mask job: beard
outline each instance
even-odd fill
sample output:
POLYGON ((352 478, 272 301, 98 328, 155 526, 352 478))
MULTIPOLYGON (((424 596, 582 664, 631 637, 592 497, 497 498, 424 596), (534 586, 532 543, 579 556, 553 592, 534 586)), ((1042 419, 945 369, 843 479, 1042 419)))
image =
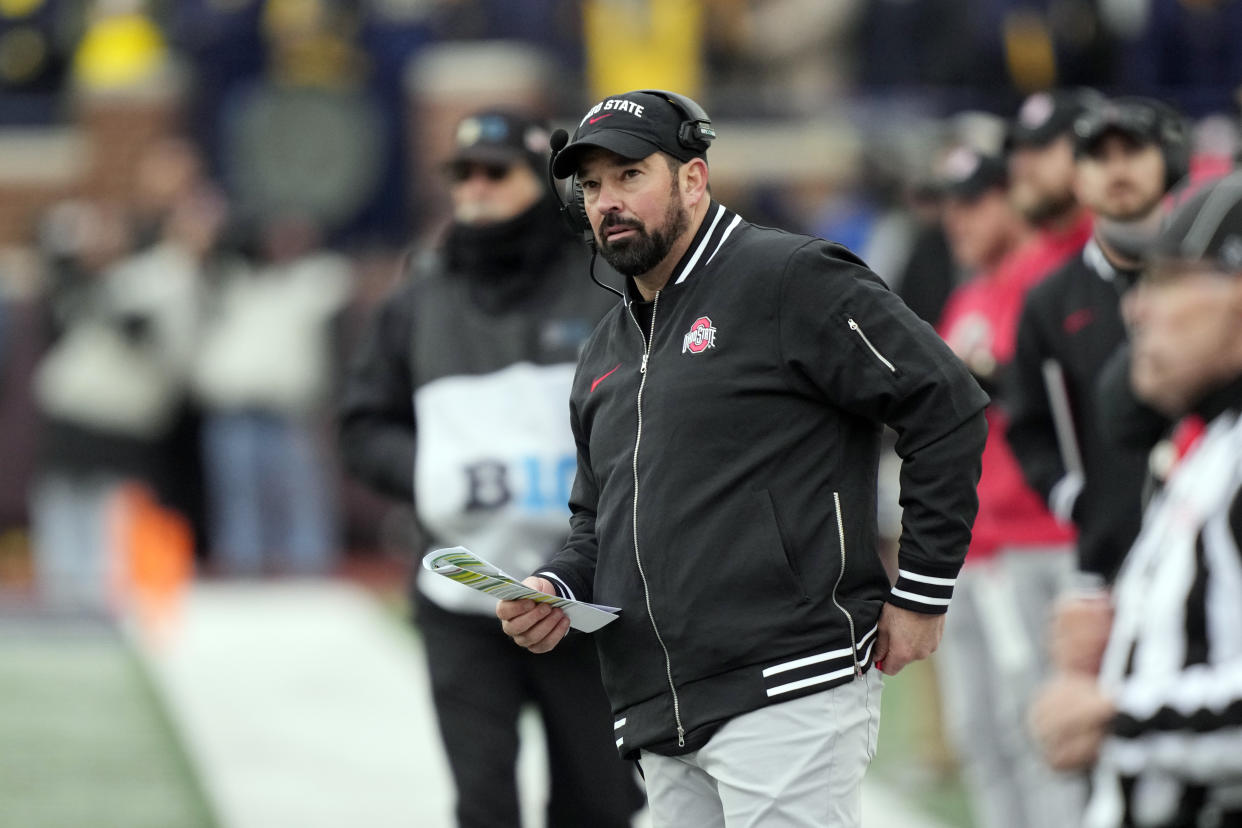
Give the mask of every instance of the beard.
POLYGON ((609 228, 624 227, 634 230, 634 235, 614 242, 600 241, 599 246, 601 255, 618 272, 625 276, 636 277, 651 271, 664 260, 679 237, 689 228, 689 215, 679 199, 679 185, 674 176, 670 201, 661 226, 649 231, 645 225, 636 219, 626 219, 614 214, 606 215, 600 225, 599 231, 601 235, 609 228))
POLYGON ((1070 212, 1077 204, 1076 198, 1071 190, 1059 193, 1046 193, 1025 203, 1017 205, 1019 211, 1028 222, 1036 227, 1040 227, 1070 212))

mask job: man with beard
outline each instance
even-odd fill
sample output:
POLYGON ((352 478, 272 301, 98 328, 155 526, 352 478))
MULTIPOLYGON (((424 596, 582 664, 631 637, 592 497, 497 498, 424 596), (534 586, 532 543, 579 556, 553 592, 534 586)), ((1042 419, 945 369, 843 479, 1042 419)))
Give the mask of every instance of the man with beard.
MULTIPOLYGON (((347 376, 341 419, 342 451, 349 470, 379 490, 414 502, 427 548, 464 544, 508 571, 528 570, 562 545, 574 448, 565 406, 578 349, 611 302, 584 277, 585 250, 565 228, 544 177, 548 142, 547 129, 526 115, 490 109, 463 119, 456 129, 454 154, 446 164, 454 217, 441 246, 419 260, 408 277, 380 307, 347 376)), ((461 828, 503 828, 521 821, 515 777, 519 714, 528 703, 539 708, 546 736, 551 783, 545 824, 562 828, 624 828, 642 801, 631 768, 614 755, 597 657, 588 639, 573 640, 551 661, 515 649, 495 626, 494 600, 435 576, 419 578, 411 594, 426 653, 437 717, 457 791, 456 818, 461 828)))
POLYGON ((1146 451, 1141 448, 1123 448, 1106 441, 1096 411, 1096 382, 1107 360, 1127 338, 1120 311, 1121 297, 1133 286, 1139 272, 1139 251, 1157 229, 1164 194, 1188 172, 1188 136, 1180 115, 1159 101, 1139 98, 1121 98, 1104 104, 1076 119, 1076 190, 1082 203, 1096 213, 1092 239, 1081 254, 1029 293, 1020 323, 1011 389, 1012 411, 1009 439, 1028 480, 1062 521, 1073 521, 1078 530, 1078 569, 1100 585, 1111 580, 1139 529, 1141 489, 1146 469, 1146 451))
MULTIPOLYGON (((710 197, 706 151, 715 134, 699 105, 674 93, 646 89, 606 98, 588 112, 551 166, 556 177, 575 179, 574 213, 588 226, 605 260, 626 276, 624 298, 606 315, 583 350, 570 399, 578 453, 569 542, 525 582, 540 591, 622 608, 617 619, 595 633, 620 753, 642 763, 654 825, 857 826, 862 776, 876 746, 881 671, 891 675, 936 649, 975 513, 987 397, 947 346, 850 251, 830 242, 753 225, 710 197), (896 430, 904 509, 898 582, 891 586, 876 553, 876 477, 882 426, 896 430)), ((520 645, 541 654, 573 641, 563 611, 530 601, 508 601, 496 608, 504 629, 520 645)))
POLYGON ((1074 190, 1075 167, 1073 125, 1078 117, 1100 102, 1100 96, 1089 90, 1059 90, 1033 94, 1026 99, 1011 124, 1006 138, 1009 178, 1009 194, 1014 207, 1037 232, 1036 243, 1048 265, 1046 275, 1080 251, 1090 237, 1092 221, 1089 211, 1080 204, 1074 190))

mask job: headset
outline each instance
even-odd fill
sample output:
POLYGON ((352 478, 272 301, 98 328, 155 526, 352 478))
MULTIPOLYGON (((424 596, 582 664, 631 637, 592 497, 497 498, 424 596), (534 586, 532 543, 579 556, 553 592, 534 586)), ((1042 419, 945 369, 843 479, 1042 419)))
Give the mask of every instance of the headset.
MULTIPOLYGON (((557 129, 550 137, 550 153, 547 170, 549 184, 559 203, 564 220, 574 233, 581 235, 594 254, 595 250, 595 238, 586 211, 583 191, 576 174, 570 177, 566 186, 569 194, 568 200, 562 197, 561 187, 552 172, 552 166, 559 154, 569 142, 569 135, 565 129, 557 129)), ((706 112, 698 103, 686 96, 665 90, 653 89, 641 89, 634 92, 660 97, 670 103, 682 118, 677 134, 678 144, 695 155, 705 152, 717 135, 706 112)))
POLYGON ((1186 121, 1176 109, 1159 102, 1158 110, 1161 114, 1160 136, 1161 146, 1164 156, 1166 176, 1166 191, 1170 190, 1189 175, 1192 152, 1192 137, 1186 121))
POLYGON ((1119 118, 1127 123, 1140 127, 1161 150, 1165 167, 1165 192, 1169 191, 1189 173, 1191 154, 1191 137, 1185 120, 1176 109, 1159 100, 1144 98, 1120 98, 1114 101, 1106 102, 1080 116, 1074 125, 1075 132, 1081 135, 1088 135, 1095 131, 1103 120, 1119 118))
POLYGON ((653 89, 638 90, 638 92, 664 98, 668 102, 676 109, 683 119, 678 130, 678 140, 680 145, 697 153, 705 152, 716 137, 716 133, 706 112, 698 103, 686 96, 665 90, 653 89))

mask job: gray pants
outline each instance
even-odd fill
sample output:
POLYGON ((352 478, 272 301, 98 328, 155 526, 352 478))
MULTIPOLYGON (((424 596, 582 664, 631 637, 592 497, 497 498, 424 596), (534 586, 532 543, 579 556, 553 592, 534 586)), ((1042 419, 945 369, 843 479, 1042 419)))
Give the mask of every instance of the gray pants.
POLYGON ((1047 766, 1027 733, 1025 722, 1030 695, 1051 670, 1045 642, 1052 604, 1074 573, 1072 547, 1054 548, 1011 548, 982 563, 969 565, 958 576, 942 642, 936 656, 947 734, 960 761, 976 824, 982 828, 1063 828, 1079 824, 1085 797, 1085 785, 1079 778, 1056 773, 1047 766))
POLYGON ((877 745, 882 682, 878 670, 872 670, 853 682, 817 694, 765 707, 730 720, 697 752, 671 757, 641 752, 653 827, 692 826, 696 828, 856 828, 861 825, 861 783, 877 745))
POLYGON ((31 508, 35 553, 34 563, 40 597, 45 607, 58 611, 107 612, 112 606, 121 561, 115 533, 117 499, 125 481, 118 477, 105 474, 77 475, 50 473, 44 475, 31 490, 31 508))

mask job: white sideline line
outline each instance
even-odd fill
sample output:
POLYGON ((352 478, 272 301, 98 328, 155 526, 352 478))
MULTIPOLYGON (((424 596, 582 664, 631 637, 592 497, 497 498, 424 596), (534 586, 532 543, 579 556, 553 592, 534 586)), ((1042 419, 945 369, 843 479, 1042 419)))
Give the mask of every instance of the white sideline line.
MULTIPOLYGON (((311 828, 365 825, 369 828, 452 828, 453 791, 435 727, 421 647, 366 591, 343 581, 194 584, 183 608, 182 621, 165 648, 139 648, 198 769, 222 828, 268 828, 287 825, 311 828)), ((539 724, 533 713, 521 721, 523 749, 518 763, 525 826, 540 827, 547 776, 539 724)), ((872 778, 863 787, 863 811, 866 828, 945 828, 911 810, 898 793, 872 778)), ((652 828, 645 811, 634 821, 635 828, 652 828)))

